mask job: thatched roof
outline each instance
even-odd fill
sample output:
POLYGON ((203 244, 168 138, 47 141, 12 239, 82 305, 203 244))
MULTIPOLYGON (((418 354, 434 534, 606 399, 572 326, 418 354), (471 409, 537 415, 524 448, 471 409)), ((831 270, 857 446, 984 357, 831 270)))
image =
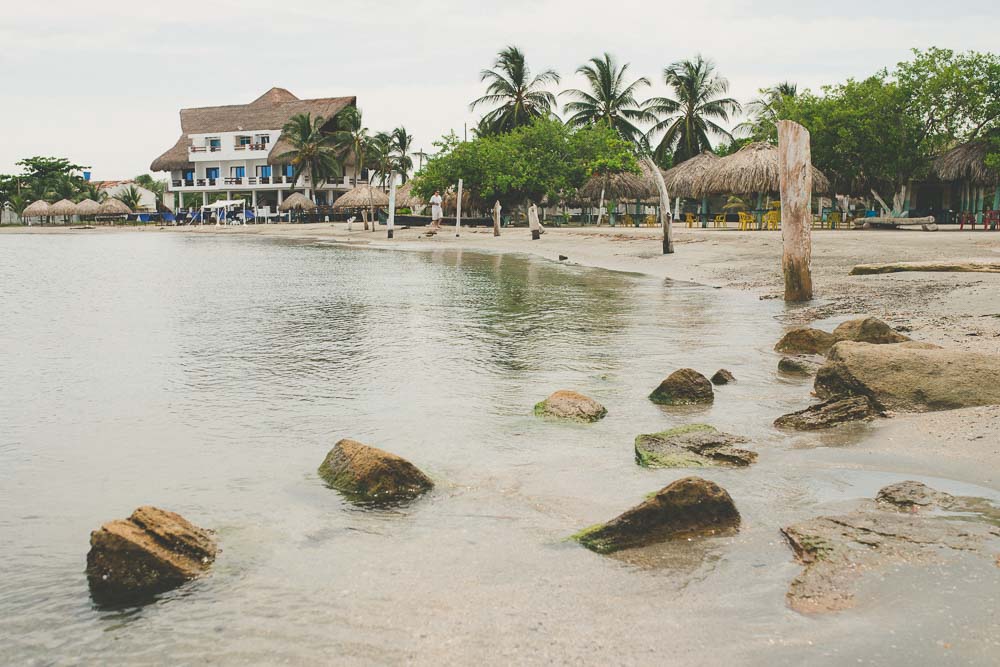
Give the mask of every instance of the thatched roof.
POLYGON ((362 184, 357 186, 337 199, 333 204, 333 208, 338 209, 368 208, 373 206, 376 207, 387 207, 389 202, 387 194, 380 189, 371 186, 366 184, 362 184))
POLYGON ((284 199, 279 207, 281 211, 290 211, 294 209, 309 210, 317 209, 317 205, 303 194, 295 192, 284 199))
POLYGON ((23 211, 21 218, 42 217, 50 216, 50 205, 43 200, 38 200, 28 205, 23 211))
POLYGON ((100 205, 96 202, 88 198, 81 201, 76 204, 76 215, 87 216, 96 215, 99 213, 100 205))
POLYGON ((706 173, 720 158, 709 151, 705 151, 664 172, 664 180, 669 193, 673 197, 695 198, 696 188, 700 183, 706 173))
POLYGON ((114 198, 109 198, 100 204, 99 205, 99 215, 127 215, 132 213, 132 211, 129 207, 119 200, 114 198))
POLYGON ((603 188, 605 201, 626 199, 631 200, 650 198, 656 194, 656 187, 652 186, 650 174, 644 172, 642 175, 626 172, 609 174, 594 174, 580 189, 578 195, 582 199, 598 202, 603 188))
MULTIPOLYGON (((734 154, 721 158, 713 163, 693 190, 693 196, 698 197, 719 194, 742 194, 778 192, 780 188, 777 147, 768 143, 756 142, 748 144, 734 154)), ((813 166, 812 180, 813 192, 829 192, 829 179, 813 166)))
POLYGON ((992 185, 1000 182, 1000 173, 989 169, 986 165, 985 160, 989 147, 987 142, 981 140, 964 143, 946 152, 937 159, 934 164, 934 171, 942 181, 969 181, 976 185, 992 185))
POLYGON ((412 192, 413 181, 409 181, 396 189, 396 204, 397 208, 409 208, 413 209, 420 208, 428 204, 421 199, 416 194, 412 192))
POLYGON ((62 199, 49 207, 49 215, 54 216, 71 216, 76 214, 76 204, 68 199, 62 199))
MULTIPOLYGON (((188 168, 191 163, 189 152, 192 142, 189 135, 228 132, 281 129, 295 115, 301 113, 311 113, 313 117, 320 116, 329 121, 342 109, 356 104, 356 97, 342 97, 301 100, 285 89, 275 87, 249 104, 181 109, 180 116, 182 133, 176 144, 154 160, 150 166, 150 171, 167 171, 188 168)), ((289 151, 291 146, 280 136, 268 153, 268 162, 273 165, 282 163, 276 157, 289 151)))

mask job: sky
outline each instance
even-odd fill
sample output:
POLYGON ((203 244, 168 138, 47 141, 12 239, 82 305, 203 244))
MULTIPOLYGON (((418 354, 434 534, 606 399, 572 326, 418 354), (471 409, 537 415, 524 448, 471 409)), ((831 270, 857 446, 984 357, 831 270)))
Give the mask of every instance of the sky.
POLYGON ((992 0, 847 0, 816 2, 781 0, 689 2, 618 0, 613 2, 518 0, 490 3, 431 0, 330 1, 292 0, 175 0, 154 3, 114 0, 83 4, 76 0, 7 0, 0 21, 1 125, 6 131, 0 146, 0 173, 18 173, 17 160, 34 155, 65 157, 92 168, 94 179, 119 179, 147 172, 151 161, 174 144, 180 132, 178 110, 187 107, 248 103, 274 85, 286 88, 301 98, 355 95, 372 132, 402 125, 415 137, 414 146, 433 152, 432 141, 453 128, 459 135, 479 117, 467 105, 484 91, 478 75, 505 45, 519 45, 533 70, 554 69, 564 77, 560 88, 583 87, 575 69, 606 51, 630 65, 630 74, 653 81, 642 97, 667 95, 661 71, 672 62, 699 54, 714 60, 738 101, 750 100, 758 89, 786 79, 806 89, 865 75, 908 58, 910 48, 938 47, 995 51, 1000 28, 1000 4, 992 0))

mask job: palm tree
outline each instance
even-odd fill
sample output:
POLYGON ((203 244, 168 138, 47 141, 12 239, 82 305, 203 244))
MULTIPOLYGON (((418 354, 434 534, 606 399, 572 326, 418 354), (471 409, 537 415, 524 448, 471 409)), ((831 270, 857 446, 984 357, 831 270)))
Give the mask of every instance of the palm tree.
MULTIPOLYGON (((311 179, 311 185, 318 188, 329 179, 342 174, 342 167, 335 144, 335 137, 323 129, 328 120, 320 116, 312 117, 310 113, 300 113, 295 115, 283 126, 281 137, 291 145, 292 149, 276 156, 280 162, 290 162, 293 166, 292 183, 296 183, 303 173, 311 179)), ((308 197, 310 188, 306 186, 306 193, 308 197)))
POLYGON ((86 183, 78 196, 79 200, 88 199, 100 203, 107 199, 108 195, 107 191, 94 183, 86 183))
POLYGON ((343 154, 353 153, 355 160, 355 184, 359 183, 361 170, 368 152, 368 145, 370 140, 368 128, 363 126, 361 109, 350 105, 337 114, 337 130, 333 135, 336 144, 343 154))
POLYGON ((605 53, 602 58, 594 57, 576 71, 583 75, 589 83, 590 92, 571 88, 561 93, 575 99, 565 105, 565 112, 572 114, 567 120, 567 124, 578 127, 604 122, 616 130, 623 139, 638 144, 642 144, 643 134, 635 123, 655 120, 645 108, 645 103, 639 103, 635 96, 639 88, 651 85, 649 80, 643 76, 627 84, 626 77, 630 65, 627 63, 619 67, 611 54, 605 53))
POLYGON ((480 130, 496 134, 508 132, 518 127, 530 124, 533 120, 550 115, 557 104, 554 94, 543 89, 546 85, 559 83, 560 77, 554 70, 546 70, 533 76, 522 51, 514 46, 509 46, 499 52, 493 69, 482 70, 480 82, 488 82, 486 94, 470 104, 470 111, 482 105, 498 105, 483 116, 479 126, 480 130))
POLYGON ((407 133, 405 127, 399 126, 393 130, 391 134, 392 140, 392 146, 395 162, 396 169, 401 175, 402 182, 406 183, 409 171, 413 169, 413 160, 409 153, 412 148, 413 136, 407 133))
POLYGON ((141 194, 135 186, 131 185, 124 189, 114 196, 114 198, 120 201, 133 211, 136 211, 141 205, 141 194))
POLYGON ((384 190, 396 166, 393 138, 388 132, 377 132, 369 143, 369 159, 376 175, 384 190))
POLYGON ((725 96, 729 86, 728 81, 715 73, 715 64, 699 55, 693 60, 684 60, 673 63, 664 70, 664 81, 673 90, 675 98, 655 98, 650 100, 648 109, 660 119, 650 130, 649 135, 664 132, 655 151, 658 161, 663 162, 672 154, 675 165, 704 151, 712 149, 710 134, 733 140, 731 134, 718 122, 728 122, 731 114, 738 112, 740 105, 735 99, 725 96))
POLYGON ((162 204, 165 190, 166 181, 154 179, 150 174, 141 174, 136 176, 133 180, 139 185, 154 193, 155 196, 158 203, 162 204))
POLYGON ((758 91, 760 97, 756 98, 748 103, 747 107, 750 112, 750 117, 734 129, 738 134, 758 140, 775 140, 777 132, 776 126, 782 115, 782 109, 787 102, 797 97, 797 84, 790 82, 784 81, 758 91))

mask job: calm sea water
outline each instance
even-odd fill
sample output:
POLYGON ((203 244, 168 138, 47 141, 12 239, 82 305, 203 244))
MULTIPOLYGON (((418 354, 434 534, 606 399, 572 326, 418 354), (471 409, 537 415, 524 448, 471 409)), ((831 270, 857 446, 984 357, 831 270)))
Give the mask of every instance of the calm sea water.
MULTIPOLYGON (((978 566, 887 575, 861 588, 857 610, 810 619, 785 608, 786 585, 798 571, 778 527, 842 505, 913 474, 873 468, 849 447, 866 429, 820 443, 780 435, 769 426, 775 416, 807 404, 810 383, 779 379, 771 346, 781 333, 782 304, 741 294, 521 258, 457 252, 406 253, 254 239, 147 232, 86 236, 3 236, 0 242, 0 662, 7 664, 531 663, 696 664, 841 664, 861 659, 880 664, 913 664, 925 661, 988 664, 997 657, 998 580, 978 566), (738 536, 668 545, 637 555, 600 557, 564 539, 582 527, 610 518, 688 471, 642 469, 632 460, 634 436, 695 420, 751 437, 761 459, 752 469, 694 471, 727 487, 744 516, 738 536), (216 531, 223 550, 210 575, 139 608, 102 611, 89 599, 84 568, 90 530, 143 504, 156 504, 216 531), (358 509, 324 486, 315 469, 340 437, 352 437, 407 457, 437 480, 435 491, 409 506, 388 510, 358 509), (709 374, 724 366, 739 380, 719 390, 714 407, 676 411, 651 405, 644 397, 665 375, 685 365, 709 374), (605 421, 587 426, 552 424, 532 417, 532 404, 563 387, 596 397, 610 409, 605 421)), ((943 490, 971 492, 956 483, 924 477, 943 490)))

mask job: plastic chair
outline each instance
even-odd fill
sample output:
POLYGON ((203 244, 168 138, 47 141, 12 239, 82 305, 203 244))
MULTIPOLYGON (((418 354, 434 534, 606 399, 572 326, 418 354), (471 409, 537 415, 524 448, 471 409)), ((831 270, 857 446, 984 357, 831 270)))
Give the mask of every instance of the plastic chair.
POLYGON ((687 212, 689 213, 685 213, 685 217, 686 227, 690 228, 694 227, 697 221, 693 213, 687 212))
POLYGON ((961 213, 959 216, 959 229, 963 230, 965 225, 969 223, 971 230, 975 231, 976 222, 976 218, 975 214, 969 213, 961 213))
POLYGON ((779 211, 775 210, 771 210, 764 215, 763 220, 767 230, 775 231, 780 229, 781 216, 779 211))
POLYGON ((645 227, 657 227, 657 221, 656 216, 650 214, 645 217, 644 222, 645 227))
POLYGON ((738 212, 739 220, 739 231, 751 231, 756 229, 756 221, 754 217, 746 212, 742 211, 738 212))
POLYGON ((829 214, 827 219, 830 229, 838 229, 842 221, 842 216, 840 212, 834 211, 829 214))
POLYGON ((713 228, 727 228, 726 214, 717 214, 713 219, 713 228))

